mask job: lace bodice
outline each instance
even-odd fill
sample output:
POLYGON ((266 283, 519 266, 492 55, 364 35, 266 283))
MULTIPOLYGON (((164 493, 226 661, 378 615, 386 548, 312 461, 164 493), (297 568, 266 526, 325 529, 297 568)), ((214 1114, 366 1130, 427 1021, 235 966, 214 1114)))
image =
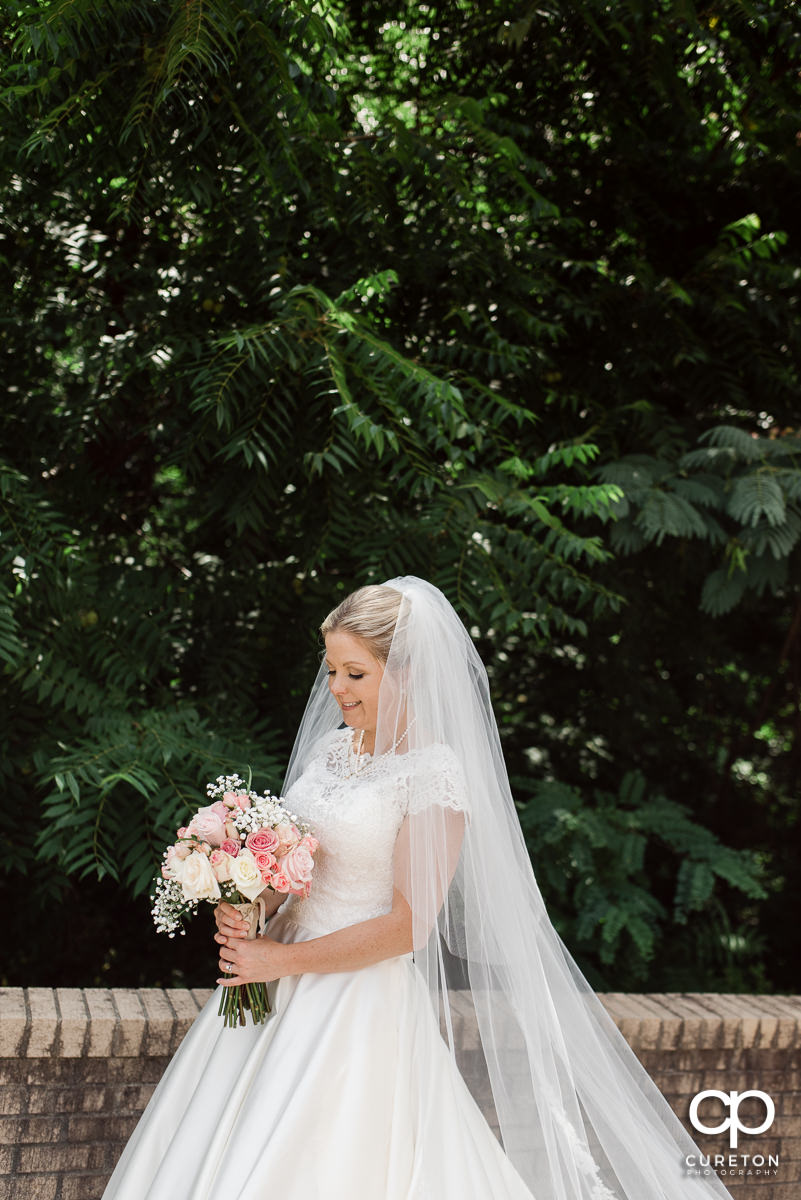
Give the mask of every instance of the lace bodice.
POLYGON ((288 808, 311 825, 320 845, 316 854, 312 889, 309 898, 291 896, 280 912, 313 932, 324 933, 384 914, 391 909, 393 893, 393 852, 397 835, 406 814, 435 803, 457 810, 466 810, 465 788, 459 762, 449 746, 438 744, 398 755, 354 755, 350 728, 332 734, 285 797, 288 808))

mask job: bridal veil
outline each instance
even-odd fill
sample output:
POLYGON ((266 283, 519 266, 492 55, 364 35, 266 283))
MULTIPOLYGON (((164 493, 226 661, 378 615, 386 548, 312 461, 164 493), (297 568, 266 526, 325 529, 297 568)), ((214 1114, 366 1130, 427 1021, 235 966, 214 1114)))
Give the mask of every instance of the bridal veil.
MULTIPOLYGON (((395 877, 412 911, 415 964, 425 982, 448 1049, 498 1132, 505 1152, 537 1200, 709 1200, 730 1195, 716 1175, 689 1175, 684 1158, 698 1150, 604 1009, 549 921, 531 866, 511 794, 484 667, 455 610, 439 590, 419 578, 401 576, 383 585, 401 593, 399 613, 381 685, 374 756, 423 756, 435 746, 434 769, 408 771, 408 809, 396 844, 395 877), (466 1017, 478 1034, 467 1048, 458 1045, 454 1029, 466 1017)), ((322 739, 341 723, 341 712, 328 690, 325 666, 314 684, 294 748, 285 787, 294 783, 322 739)), ((417 1120, 425 1127, 429 1096, 424 1063, 415 1064, 417 1120)))

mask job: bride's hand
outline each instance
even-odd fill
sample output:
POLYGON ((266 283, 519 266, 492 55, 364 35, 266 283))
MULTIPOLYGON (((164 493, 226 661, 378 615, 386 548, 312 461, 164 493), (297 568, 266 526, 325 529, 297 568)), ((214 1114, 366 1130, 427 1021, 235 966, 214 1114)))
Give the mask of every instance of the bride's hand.
POLYGON ((218 930, 215 940, 224 945, 227 938, 246 938, 248 933, 248 926, 241 914, 234 906, 226 902, 220 902, 213 911, 218 930))
POLYGON ((282 977, 287 971, 287 946, 265 936, 259 936, 252 940, 222 937, 218 934, 216 940, 223 943, 220 953, 219 966, 223 976, 216 981, 222 986, 231 986, 259 982, 268 982, 282 977))

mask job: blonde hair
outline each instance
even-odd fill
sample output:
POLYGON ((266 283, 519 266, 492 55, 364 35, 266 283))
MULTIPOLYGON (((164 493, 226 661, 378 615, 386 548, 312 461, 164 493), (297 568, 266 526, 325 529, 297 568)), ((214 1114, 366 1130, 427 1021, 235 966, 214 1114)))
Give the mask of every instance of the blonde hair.
POLYGON ((375 658, 385 664, 388 658, 403 595, 393 588, 383 585, 367 585, 350 594, 326 617, 319 629, 323 637, 336 631, 345 632, 364 641, 375 658))

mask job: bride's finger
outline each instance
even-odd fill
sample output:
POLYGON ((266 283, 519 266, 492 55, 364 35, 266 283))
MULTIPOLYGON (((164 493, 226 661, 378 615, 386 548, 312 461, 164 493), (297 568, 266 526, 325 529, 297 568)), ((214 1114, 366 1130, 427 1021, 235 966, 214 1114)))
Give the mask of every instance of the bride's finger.
POLYGON ((248 925, 237 911, 230 906, 224 905, 219 905, 214 909, 215 920, 217 924, 221 929, 224 927, 247 930, 248 925))
POLYGON ((236 985, 242 982, 237 972, 237 967, 227 956, 226 951, 222 951, 219 963, 219 968, 222 973, 222 977, 217 980, 218 984, 236 985))
POLYGON ((247 938, 247 931, 245 927, 237 924, 227 922, 219 923, 218 929, 220 933, 225 936, 239 939, 247 938))
POLYGON ((224 986, 240 986, 244 981, 237 976, 226 974, 216 980, 217 984, 224 986))
POLYGON ((236 908, 222 900, 214 909, 214 916, 217 924, 227 923, 244 926, 244 920, 236 908))

